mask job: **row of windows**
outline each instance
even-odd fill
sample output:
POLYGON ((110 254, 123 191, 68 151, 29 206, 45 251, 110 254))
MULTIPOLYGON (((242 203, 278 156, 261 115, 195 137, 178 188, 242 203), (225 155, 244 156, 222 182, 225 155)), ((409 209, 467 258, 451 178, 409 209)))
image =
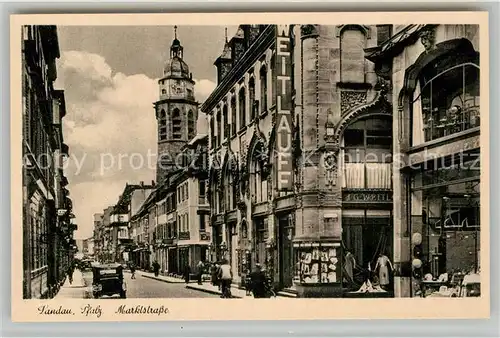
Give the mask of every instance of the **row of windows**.
POLYGON ((31 224, 31 265, 32 271, 43 267, 48 264, 48 250, 47 225, 43 213, 37 214, 36 210, 32 209, 31 210, 30 220, 31 224))
MULTIPOLYGON (((160 140, 166 140, 168 137, 168 130, 171 126, 171 139, 183 139, 182 120, 180 110, 176 108, 172 111, 172 116, 166 114, 165 110, 162 109, 159 116, 159 126, 158 131, 160 140)), ((187 127, 187 138, 190 139, 195 136, 195 129, 196 125, 195 116, 192 110, 188 110, 187 127)))
POLYGON ((225 104, 222 109, 217 111, 216 116, 211 118, 210 123, 212 146, 220 146, 223 139, 236 135, 237 129, 237 115, 239 122, 239 128, 242 129, 256 118, 256 114, 267 111, 268 107, 268 73, 267 69, 264 65, 259 72, 260 88, 260 99, 256 107, 255 78, 251 78, 248 85, 248 94, 244 86, 239 91, 237 97, 232 97, 229 107, 225 104), (231 115, 231 121, 229 121, 229 115, 231 115), (247 103, 247 93, 248 95, 248 106, 247 103), (214 122, 216 120, 216 126, 214 122))
POLYGON ((189 187, 188 182, 186 182, 182 184, 177 188, 177 199, 180 203, 185 201, 189 199, 189 187))
MULTIPOLYGON (((181 215, 183 216, 178 216, 177 221, 167 224, 162 224, 157 226, 154 234, 155 238, 159 240, 166 239, 177 238, 177 232, 189 232, 189 218, 188 214, 181 215), (177 229, 177 225, 179 225, 179 229, 177 229)), ((198 215, 199 221, 198 227, 200 232, 205 232, 207 227, 208 217, 205 213, 198 215)))

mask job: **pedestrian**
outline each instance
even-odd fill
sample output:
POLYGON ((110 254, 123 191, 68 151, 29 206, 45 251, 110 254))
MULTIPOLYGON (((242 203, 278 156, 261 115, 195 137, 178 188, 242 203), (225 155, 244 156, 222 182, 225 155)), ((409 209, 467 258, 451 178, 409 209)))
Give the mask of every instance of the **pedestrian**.
POLYGON ((256 264, 255 269, 250 275, 251 285, 252 291, 255 299, 256 298, 265 298, 266 296, 266 286, 267 278, 260 264, 256 264))
POLYGON ((160 267, 159 263, 155 260, 152 265, 154 273, 154 274, 157 278, 159 274, 160 267))
POLYGON ((226 259, 224 259, 219 269, 219 276, 221 285, 221 289, 222 293, 221 298, 231 298, 231 285, 233 276, 231 267, 226 259))
POLYGON ((185 283, 188 284, 190 280, 190 276, 191 270, 189 264, 186 264, 184 271, 184 275, 185 283))
POLYGON ((136 279, 135 274, 136 269, 134 263, 131 263, 130 266, 131 275, 131 279, 136 279))
POLYGON ((218 285, 217 281, 218 267, 216 263, 214 261, 211 265, 210 269, 211 275, 211 282, 213 286, 217 286, 218 285))
POLYGON ((74 267, 73 262, 69 265, 68 269, 67 274, 68 272, 68 277, 70 285, 72 284, 73 279, 74 267))
POLYGON ((200 260, 197 266, 197 274, 198 284, 201 285, 202 285, 202 277, 204 270, 204 265, 203 261, 200 260))

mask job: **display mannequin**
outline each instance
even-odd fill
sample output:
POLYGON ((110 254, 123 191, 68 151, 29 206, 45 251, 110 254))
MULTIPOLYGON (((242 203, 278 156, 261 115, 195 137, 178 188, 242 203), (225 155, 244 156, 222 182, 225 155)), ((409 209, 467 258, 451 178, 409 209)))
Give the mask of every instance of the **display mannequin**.
POLYGON ((392 265, 388 257, 385 255, 381 253, 378 258, 376 263, 375 270, 380 269, 378 270, 379 280, 379 285, 383 287, 388 285, 389 283, 389 266, 391 270, 393 269, 392 265))
POLYGON ((354 255, 349 251, 347 251, 345 259, 345 269, 347 273, 350 282, 351 281, 355 278, 354 277, 353 271, 356 263, 354 255))

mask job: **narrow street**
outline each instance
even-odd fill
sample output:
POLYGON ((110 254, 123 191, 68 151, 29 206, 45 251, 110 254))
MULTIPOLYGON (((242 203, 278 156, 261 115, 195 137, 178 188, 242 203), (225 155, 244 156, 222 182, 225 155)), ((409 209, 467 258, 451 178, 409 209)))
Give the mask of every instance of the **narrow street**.
MULTIPOLYGON (((167 283, 142 276, 136 273, 136 279, 131 279, 131 274, 126 271, 124 275, 127 286, 127 298, 218 298, 219 296, 212 294, 186 288, 184 283, 167 283)), ((79 271, 75 271, 73 284, 71 286, 67 280, 55 298, 92 298, 92 271, 86 271, 81 274, 79 271)), ((118 296, 112 297, 117 298, 118 296)))

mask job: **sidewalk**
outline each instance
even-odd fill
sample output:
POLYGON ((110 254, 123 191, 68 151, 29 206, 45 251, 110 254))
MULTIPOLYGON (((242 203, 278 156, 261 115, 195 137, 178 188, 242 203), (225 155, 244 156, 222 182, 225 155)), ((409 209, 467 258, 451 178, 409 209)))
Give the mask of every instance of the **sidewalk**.
MULTIPOLYGON (((214 286, 210 283, 209 282, 205 282, 201 285, 200 286, 197 282, 193 282, 186 285, 186 288, 212 294, 220 295, 223 293, 219 290, 218 286, 214 286)), ((241 289, 235 284, 234 283, 231 287, 231 292, 232 298, 253 298, 253 296, 252 295, 248 296, 246 295, 246 291, 241 289)))
MULTIPOLYGON (((168 283, 184 283, 183 279, 167 276, 160 275, 156 276, 155 277, 154 273, 147 272, 140 270, 136 270, 135 274, 137 275, 135 276, 140 276, 156 280, 161 281, 168 283)), ((126 269, 126 272, 130 273, 130 271, 126 269)))
POLYGON ((71 285, 67 276, 64 284, 61 288, 57 294, 53 299, 84 298, 85 298, 87 288, 81 271, 75 268, 73 275, 73 282, 71 285))

